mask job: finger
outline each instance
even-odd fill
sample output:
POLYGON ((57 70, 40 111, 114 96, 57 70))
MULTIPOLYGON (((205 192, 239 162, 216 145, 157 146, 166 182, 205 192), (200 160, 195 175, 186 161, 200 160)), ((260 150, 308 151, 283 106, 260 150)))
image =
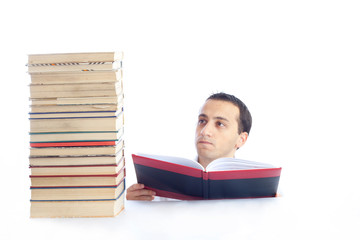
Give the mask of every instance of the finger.
POLYGON ((145 187, 144 184, 134 184, 127 189, 131 191, 132 191, 140 189, 143 189, 145 187))
POLYGON ((133 196, 133 197, 142 196, 155 196, 156 194, 155 192, 150 190, 145 189, 141 189, 139 190, 127 191, 127 194, 133 196))
POLYGON ((142 189, 140 190, 129 191, 128 189, 126 196, 127 200, 153 200, 156 193, 153 191, 145 189, 142 189))
POLYGON ((135 196, 155 196, 156 194, 154 191, 146 189, 142 189, 140 190, 135 191, 133 192, 137 195, 135 196))
POLYGON ((149 201, 150 201, 154 200, 155 196, 139 196, 134 199, 134 200, 149 201))

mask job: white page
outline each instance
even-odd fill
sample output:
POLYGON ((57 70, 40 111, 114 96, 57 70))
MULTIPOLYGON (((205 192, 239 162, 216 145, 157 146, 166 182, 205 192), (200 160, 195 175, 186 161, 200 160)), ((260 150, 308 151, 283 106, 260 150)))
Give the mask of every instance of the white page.
MULTIPOLYGON (((219 171, 234 170, 257 169, 272 168, 276 167, 270 164, 252 161, 240 159, 232 158, 219 158, 210 163, 207 167, 206 171, 219 171)), ((160 160, 166 162, 177 164, 198 169, 205 170, 202 165, 200 165, 197 161, 179 157, 157 155, 143 154, 140 153, 135 155, 160 160)))
POLYGON ((215 160, 208 165, 207 170, 208 171, 217 171, 236 170, 255 169, 274 168, 274 166, 270 164, 263 163, 252 161, 239 159, 231 158, 221 158, 215 160))
POLYGON ((146 154, 136 154, 136 155, 149 158, 160 160, 166 162, 177 164, 181 165, 198 169, 203 170, 205 169, 197 162, 197 161, 184 158, 169 156, 152 155, 146 154))

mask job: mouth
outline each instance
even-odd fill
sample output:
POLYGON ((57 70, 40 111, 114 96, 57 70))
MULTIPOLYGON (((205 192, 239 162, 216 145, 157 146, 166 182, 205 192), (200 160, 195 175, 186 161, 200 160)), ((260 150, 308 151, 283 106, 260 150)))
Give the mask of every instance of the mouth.
POLYGON ((211 145, 214 144, 210 142, 205 140, 200 140, 199 139, 198 144, 202 144, 211 145))

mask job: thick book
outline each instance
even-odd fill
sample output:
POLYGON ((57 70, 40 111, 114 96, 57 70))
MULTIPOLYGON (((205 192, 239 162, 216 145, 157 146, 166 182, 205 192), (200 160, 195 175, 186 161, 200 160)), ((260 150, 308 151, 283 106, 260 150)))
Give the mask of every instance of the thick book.
POLYGON ((122 81, 122 70, 121 69, 114 71, 90 71, 68 72, 47 72, 33 73, 30 75, 32 84, 64 84, 87 83, 98 83, 122 81))
POLYGON ((117 96, 105 97, 77 97, 69 98, 71 97, 61 98, 56 98, 58 97, 50 98, 30 98, 32 106, 33 105, 79 105, 84 104, 82 105, 89 104, 117 104, 122 101, 121 97, 122 93, 117 96))
POLYGON ((114 140, 121 139, 121 138, 123 134, 123 128, 117 131, 104 131, 70 132, 41 132, 39 133, 35 132, 29 133, 30 137, 30 142, 60 142, 77 141, 81 142, 82 141, 99 141, 114 140))
POLYGON ((281 172, 281 168, 266 164, 252 161, 230 158, 222 158, 212 161, 205 170, 198 162, 184 158, 138 154, 132 155, 138 182, 144 184, 146 188, 155 191, 157 196, 185 200, 218 199, 254 198, 265 197, 276 197, 281 172))
POLYGON ((106 199, 114 199, 124 190, 125 186, 125 178, 123 178, 119 184, 114 186, 68 186, 46 187, 38 187, 32 186, 30 187, 31 191, 31 200, 83 200, 106 199))
POLYGON ((57 147, 35 148, 30 148, 30 156, 33 157, 53 157, 60 156, 64 157, 71 156, 94 156, 109 155, 113 155, 120 151, 124 146, 124 142, 123 140, 120 142, 115 146, 103 146, 81 147, 57 147))
POLYGON ((62 141, 42 142, 30 142, 30 147, 68 147, 95 146, 116 146, 121 140, 122 139, 115 140, 117 139, 113 139, 111 140, 86 141, 62 141))
POLYGON ((46 118, 44 119, 53 118, 65 118, 94 117, 115 117, 119 115, 123 110, 122 108, 117 111, 77 111, 59 112, 61 111, 55 112, 31 112, 29 113, 30 117, 30 119, 37 119, 46 118))
POLYGON ((90 117, 56 118, 30 118, 30 132, 65 132, 88 131, 116 131, 120 130, 123 126, 124 118, 122 112, 118 116, 104 117, 90 117))
POLYGON ((116 164, 120 162, 124 156, 124 148, 117 153, 118 154, 110 155, 106 155, 84 156, 69 156, 65 157, 53 156, 36 157, 30 156, 29 158, 29 162, 31 166, 59 166, 82 165, 105 165, 116 164))
POLYGON ((124 161, 122 161, 118 164, 100 165, 83 165, 55 166, 30 166, 31 176, 60 176, 93 175, 98 175, 115 174, 119 172, 124 166, 124 161))
POLYGON ((120 69, 122 65, 122 61, 116 61, 112 62, 100 62, 78 63, 55 63, 33 64, 28 64, 28 71, 31 75, 32 73, 47 72, 51 72, 64 71, 68 72, 69 71, 92 71, 103 70, 101 71, 107 70, 112 71, 120 69))
POLYGON ((113 104, 114 103, 108 104, 77 104, 59 105, 55 104, 49 105, 30 105, 31 111, 31 113, 44 113, 49 112, 47 113, 54 112, 60 113, 69 112, 86 112, 107 111, 113 111, 117 112, 121 110, 123 106, 123 95, 119 95, 117 103, 113 104))
POLYGON ((76 63, 99 62, 109 62, 121 60, 123 59, 123 52, 84 52, 80 53, 57 53, 35 54, 28 54, 28 63, 31 64, 55 63, 76 63))
POLYGON ((121 82, 114 82, 110 83, 84 83, 62 84, 30 84, 30 98, 63 98, 86 97, 93 97, 116 96, 122 94, 122 86, 121 82))
POLYGON ((84 186, 111 186, 118 185, 121 181, 126 175, 125 165, 118 173, 114 174, 82 175, 69 175, 63 176, 65 175, 38 176, 34 176, 30 175, 31 185, 33 187, 58 187, 71 186, 75 187, 84 186))
POLYGON ((31 218, 54 218, 77 217, 113 217, 119 214, 124 208, 124 196, 125 188, 116 199, 111 199, 76 200, 48 200, 44 201, 40 200, 31 200, 30 215, 31 218))

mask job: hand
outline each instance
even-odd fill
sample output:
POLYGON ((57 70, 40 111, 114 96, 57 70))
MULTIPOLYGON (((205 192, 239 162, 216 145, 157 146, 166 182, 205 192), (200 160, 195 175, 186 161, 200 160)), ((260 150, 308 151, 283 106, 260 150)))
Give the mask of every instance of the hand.
POLYGON ((134 184, 127 189, 126 199, 129 200, 142 200, 149 201, 153 200, 156 194, 154 191, 146 189, 145 188, 144 184, 134 184))

